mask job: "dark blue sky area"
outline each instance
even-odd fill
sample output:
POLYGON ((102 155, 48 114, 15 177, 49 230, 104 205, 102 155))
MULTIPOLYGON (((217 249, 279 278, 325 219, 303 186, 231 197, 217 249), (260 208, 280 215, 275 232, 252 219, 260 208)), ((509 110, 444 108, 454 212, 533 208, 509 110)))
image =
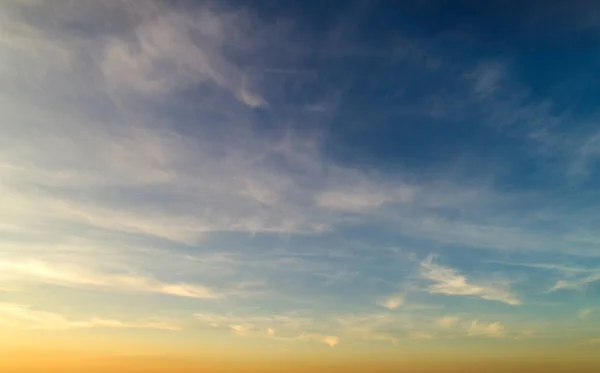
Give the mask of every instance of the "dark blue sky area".
MULTIPOLYGON (((486 177, 494 176, 499 185, 549 186, 564 184, 564 174, 575 169, 579 158, 589 156, 585 143, 594 132, 599 79, 598 58, 600 8, 591 1, 435 1, 272 1, 232 2, 222 7, 252 14, 255 19, 246 26, 252 31, 257 23, 264 26, 252 47, 229 48, 223 51, 240 63, 253 85, 260 88, 269 105, 252 111, 252 128, 263 136, 276 138, 290 131, 301 134, 319 134, 321 151, 336 163, 386 172, 391 170, 425 174, 451 169, 468 178, 470 174, 486 177)), ((202 100, 203 114, 216 125, 209 130, 209 137, 227 138, 230 131, 227 122, 231 120, 218 105, 225 97, 216 98, 211 101, 202 100)), ((181 116, 179 125, 194 134, 198 108, 175 107, 181 116)), ((191 87, 180 96, 193 98, 195 89, 200 89, 197 96, 204 97, 206 87, 191 87)), ((178 2, 179 7, 192 9, 197 5, 192 2, 178 2)))

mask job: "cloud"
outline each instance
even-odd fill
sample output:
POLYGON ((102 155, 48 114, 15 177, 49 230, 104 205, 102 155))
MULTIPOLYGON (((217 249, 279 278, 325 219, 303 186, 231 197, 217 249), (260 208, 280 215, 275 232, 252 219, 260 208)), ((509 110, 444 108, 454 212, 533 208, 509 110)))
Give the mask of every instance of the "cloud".
POLYGON ((246 335, 249 331, 253 330, 253 327, 251 326, 237 325, 231 325, 230 327, 233 332, 239 335, 246 335))
POLYGON ((247 105, 254 108, 266 106, 267 104, 265 100, 256 95, 249 92, 244 88, 237 95, 238 98, 247 105))
POLYGON ((564 179, 581 180, 591 175, 590 169, 598 160, 600 156, 599 138, 600 134, 592 123, 594 119, 578 115, 577 110, 571 110, 567 107, 561 109, 550 95, 542 96, 533 94, 529 88, 510 74, 509 64, 501 60, 486 60, 479 63, 464 75, 471 89, 461 100, 469 103, 472 110, 481 112, 481 120, 488 125, 501 130, 510 136, 516 137, 528 143, 527 151, 536 156, 540 160, 558 156, 557 168, 550 171, 560 173, 564 179), (578 126, 578 131, 572 131, 573 126, 578 126))
POLYGON ((435 322, 430 316, 412 312, 396 313, 361 313, 349 312, 333 315, 314 310, 308 310, 303 313, 244 315, 237 315, 229 313, 197 313, 193 316, 201 325, 227 333, 232 331, 247 338, 271 338, 281 341, 300 341, 324 343, 332 347, 339 344, 341 340, 371 342, 377 341, 395 344, 405 336, 410 336, 412 332, 414 338, 426 339, 437 332, 435 322), (422 334, 414 334, 416 328, 422 334))
MULTIPOLYGON (((248 16, 241 13, 230 13, 204 7, 198 12, 180 12, 164 9, 150 9, 150 13, 138 10, 137 15, 140 20, 134 26, 131 38, 114 37, 105 44, 101 66, 101 70, 110 85, 114 87, 122 87, 146 94, 165 93, 169 91, 207 82, 212 83, 231 91, 240 101, 251 107, 265 106, 266 102, 255 93, 249 91, 244 74, 237 65, 225 57, 221 51, 224 47, 239 48, 241 43, 248 43, 250 39, 241 41, 241 36, 250 31, 243 26, 248 22, 242 18, 248 16)), ((149 6, 145 4, 146 9, 156 7, 156 3, 149 6)))
POLYGON ((35 329, 56 330, 69 329, 92 328, 113 328, 120 329, 124 328, 133 329, 152 329, 172 331, 180 331, 182 327, 165 320, 154 319, 130 322, 113 319, 99 318, 94 318, 82 320, 72 320, 62 315, 50 312, 33 309, 31 306, 12 303, 0 303, 0 325, 4 325, 21 329, 35 329))
POLYGON ((411 332, 409 336, 410 339, 421 340, 429 340, 434 338, 434 336, 430 334, 422 332, 411 332))
POLYGON ((516 340, 521 340, 529 338, 533 336, 534 336, 535 332, 534 330, 524 330, 516 336, 515 337, 516 340))
POLYGON ((570 273, 583 273, 592 271, 590 269, 572 266, 566 266, 561 264, 539 263, 519 263, 515 262, 495 261, 488 261, 491 263, 495 263, 499 264, 512 266, 525 267, 539 269, 544 269, 561 272, 570 273))
MULTIPOLYGON (((220 297, 219 295, 214 293, 211 289, 203 286, 191 284, 179 283, 181 284, 161 284, 148 286, 148 289, 155 292, 178 296, 185 297, 205 299, 212 299, 220 297)), ((144 283, 148 281, 145 279, 140 282, 144 283)), ((139 279, 138 279, 133 280, 138 283, 139 279)), ((143 289, 143 285, 141 288, 143 289)))
POLYGON ((438 320, 439 325, 445 328, 449 328, 455 325, 459 320, 459 318, 455 316, 444 316, 438 320))
MULTIPOLYGON (((151 96, 160 92, 163 103, 177 91, 198 84, 212 84, 231 92, 248 106, 255 107, 266 104, 265 100, 250 89, 252 81, 237 63, 224 58, 220 50, 226 46, 251 47, 243 35, 250 37, 250 14, 197 6, 193 12, 180 12, 164 8, 161 2, 150 1, 141 6, 131 7, 120 1, 105 6, 83 1, 70 6, 46 12, 43 2, 32 6, 56 21, 36 23, 20 17, 20 8, 6 14, 16 29, 4 35, 7 39, 35 37, 35 45, 58 45, 67 51, 78 68, 65 68, 56 74, 65 84, 58 85, 46 74, 37 78, 37 90, 29 91, 8 73, 1 77, 15 85, 13 92, 2 91, 2 111, 21 124, 20 129, 4 123, 2 127, 11 138, 0 153, 4 192, 2 202, 7 205, 7 219, 21 226, 46 225, 51 216, 54 222, 81 223, 126 233, 151 235, 187 243, 195 243, 208 233, 217 231, 272 232, 278 233, 318 231, 323 224, 311 221, 300 209, 292 210, 280 205, 268 207, 265 198, 279 199, 283 188, 293 182, 289 175, 260 163, 262 153, 274 145, 249 134, 250 121, 243 117, 244 109, 223 99, 225 107, 216 109, 233 115, 226 124, 240 145, 220 143, 227 153, 223 159, 213 153, 210 145, 215 139, 206 140, 204 144, 197 138, 182 135, 163 120, 157 120, 155 107, 160 106, 151 96), (96 30, 101 35, 78 34, 80 39, 72 39, 64 20, 72 17, 96 30), (103 29, 102 23, 112 12, 116 13, 111 31, 103 29), (107 118, 99 118, 95 106, 102 106, 107 118), (57 100, 48 100, 43 91, 53 91, 57 100), (133 99, 122 90, 143 94, 133 99), (25 36, 16 35, 22 27, 28 30, 25 36), (99 72, 108 84, 95 80, 99 72), (140 196, 137 203, 130 198, 132 194, 140 196), (40 151, 41 142, 47 151, 40 151)), ((201 111, 200 117, 213 115, 211 110, 194 105, 201 111)), ((49 59, 14 57, 24 60, 37 60, 42 67, 49 59)), ((189 110, 180 110, 181 120, 190 115, 189 110)), ((27 71, 31 64, 16 62, 27 71)), ((1 53, 16 54, 12 48, 1 53)), ((210 124, 202 129, 210 132, 210 124)))
POLYGON ((209 288, 198 284, 176 283, 166 283, 152 278, 129 274, 118 274, 96 273, 81 268, 65 266, 54 267, 43 262, 32 260, 20 262, 11 262, 0 261, 0 267, 5 274, 21 280, 48 283, 64 286, 106 290, 117 292, 130 292, 157 293, 183 297, 203 299, 214 299, 222 297, 209 288))
POLYGON ((329 191, 318 195, 316 199, 319 206, 325 207, 337 210, 344 210, 351 211, 356 210, 361 211, 366 209, 379 207, 386 202, 386 196, 378 194, 338 191, 329 191))
POLYGON ((324 335, 320 334, 312 333, 314 334, 303 334, 299 336, 299 339, 313 341, 323 343, 327 345, 332 348, 336 346, 340 343, 341 339, 337 336, 324 335))
POLYGON ((555 284, 548 292, 552 292, 563 289, 570 290, 579 290, 586 286, 586 285, 600 281, 600 273, 595 273, 585 277, 572 280, 558 280, 555 284))
POLYGON ((398 296, 395 296, 384 299, 383 299, 377 302, 377 304, 381 306, 389 309, 392 310, 396 309, 404 304, 404 300, 403 297, 398 296))
POLYGON ((574 160, 571 165, 569 171, 571 175, 580 176, 590 176, 590 168, 595 165, 600 157, 600 132, 596 132, 588 134, 577 142, 577 146, 574 146, 573 153, 574 160))
POLYGON ((472 283, 463 275, 458 274, 454 269, 433 263, 433 256, 428 256, 425 260, 421 262, 421 276, 426 279, 436 283, 429 287, 429 293, 462 296, 476 296, 486 300, 497 301, 512 305, 520 305, 521 301, 518 298, 505 288, 491 285, 472 283))
POLYGON ((411 201, 415 192, 412 188, 406 187, 395 189, 390 188, 389 190, 381 189, 377 190, 371 186, 371 190, 363 189, 349 189, 327 190, 321 193, 316 196, 316 202, 318 206, 334 210, 344 211, 353 212, 351 211, 361 212, 366 211, 380 207, 386 203, 393 202, 406 203, 411 201))
POLYGON ((581 309, 578 313, 578 317, 581 319, 586 319, 596 310, 593 308, 583 308, 585 309, 581 309))
MULTIPOLYGON (((230 157, 224 166, 221 160, 207 157, 203 163, 188 169, 179 169, 178 162, 192 162, 192 157, 202 157, 202 151, 192 150, 181 136, 157 133, 147 130, 137 129, 132 132, 112 137, 99 133, 86 147, 95 149, 95 159, 86 158, 92 164, 62 165, 35 151, 35 144, 39 139, 31 139, 30 162, 46 165, 49 170, 27 167, 21 170, 15 154, 4 154, 5 159, 14 160, 14 168, 6 173, 7 189, 2 199, 6 204, 6 213, 18 226, 47 225, 52 216, 54 222, 77 223, 125 233, 153 235, 180 242, 193 243, 212 232, 227 231, 284 233, 289 232, 312 232, 321 230, 325 222, 308 219, 307 208, 300 206, 293 212, 294 203, 274 204, 292 181, 289 176, 236 156, 230 157), (155 197, 137 201, 125 198, 135 191, 155 197), (95 196, 82 200, 73 198, 72 190, 83 196, 95 196), (51 171, 60 176, 50 178, 51 171), (37 189, 36 193, 31 192, 32 185, 37 189), (189 175, 204 175, 210 178, 189 175)), ((81 144, 88 141, 84 139, 73 139, 65 144, 63 138, 52 144, 52 139, 47 139, 49 149, 56 147, 57 158, 75 156, 84 150, 81 144)))
POLYGON ((194 318, 199 322, 212 328, 224 330, 230 330, 239 335, 249 336, 262 337, 266 334, 269 337, 274 337, 277 329, 278 337, 292 339, 304 333, 304 330, 314 328, 315 322, 312 318, 299 316, 292 314, 288 315, 284 314, 280 315, 235 315, 227 313, 194 313, 194 318))
POLYGON ((333 348, 340 343, 341 338, 337 336, 315 331, 318 329, 322 330, 327 328, 327 322, 308 317, 304 317, 297 315, 248 315, 240 316, 229 314, 211 314, 195 313, 194 318, 200 322, 212 328, 225 330, 229 330, 240 336, 261 338, 268 337, 283 341, 303 341, 324 343, 333 348))
MULTIPOLYGON (((19 95, 7 94, 1 110, 14 120, 2 124, 7 134, 0 153, 6 187, 2 204, 13 201, 6 219, 28 229, 47 225, 49 220, 75 224, 84 224, 115 231, 155 236, 193 245, 211 234, 227 232, 289 234, 315 234, 330 231, 346 220, 345 213, 365 213, 362 224, 379 221, 371 216, 396 224, 399 234, 445 243, 500 249, 523 247, 536 251, 562 247, 565 242, 543 233, 514 228, 514 215, 499 223, 487 223, 481 217, 505 213, 486 208, 499 197, 489 185, 466 187, 453 182, 409 184, 415 175, 396 175, 388 177, 334 164, 319 150, 324 140, 291 132, 291 139, 281 140, 277 135, 257 137, 246 109, 222 97, 229 94, 248 107, 266 106, 270 97, 260 84, 270 66, 249 67, 244 58, 233 58, 230 48, 251 60, 270 61, 270 55, 262 55, 266 45, 282 47, 291 44, 285 33, 276 33, 248 11, 238 11, 216 4, 203 4, 183 13, 153 1, 132 8, 120 0, 105 6, 86 1, 46 13, 47 5, 37 4, 50 21, 39 24, 20 17, 20 8, 7 13, 6 47, 22 69, 47 68, 48 58, 24 58, 14 50, 20 44, 33 54, 42 44, 65 52, 45 55, 67 54, 70 67, 59 71, 55 77, 70 84, 57 84, 45 74, 36 80, 36 90, 30 91, 19 85, 19 95), (178 126, 169 120, 171 97, 186 99, 185 90, 196 92, 192 102, 177 103, 178 126), (99 34, 71 32, 64 19, 76 19, 99 34), (476 213, 460 219, 446 219, 438 212, 444 209, 476 213), (119 15, 109 30, 101 22, 113 13, 119 15), (223 137, 211 124, 215 117, 223 118, 218 127, 230 135, 223 137), (184 123, 194 122, 194 136, 185 136, 184 123), (56 100, 48 102, 47 91, 51 91, 56 100)), ((476 90, 493 92, 506 86, 506 68, 497 62, 480 63, 467 79, 476 90)), ((537 110, 512 110, 512 101, 508 113, 526 112, 533 116, 537 110)), ((302 116, 292 111, 290 121, 305 121, 302 116)), ((308 104, 300 103, 302 113, 308 104)))
MULTIPOLYGON (((146 235, 194 245, 210 236, 225 233, 316 234, 332 231, 348 220, 347 213, 365 214, 354 219, 362 224, 377 224, 384 221, 393 226, 397 234, 448 244, 454 243, 494 249, 510 249, 516 246, 539 250, 563 246, 552 236, 511 228, 513 221, 489 224, 480 217, 499 213, 486 208, 500 197, 489 185, 464 186, 454 180, 415 183, 414 174, 384 175, 334 163, 321 149, 325 139, 308 131, 290 131, 287 139, 275 130, 271 136, 260 136, 246 107, 268 106, 271 96, 262 86, 261 66, 249 69, 244 58, 234 59, 223 51, 231 48, 243 55, 264 53, 264 45, 289 44, 248 11, 236 11, 223 7, 199 5, 189 12, 173 11, 154 1, 134 8, 120 1, 104 6, 85 1, 48 14, 48 20, 59 14, 95 29, 98 34, 70 32, 63 18, 41 24, 19 18, 20 10, 8 14, 10 30, 4 34, 13 58, 22 39, 33 39, 32 54, 39 45, 53 46, 65 52, 70 65, 54 74, 63 84, 58 84, 46 74, 35 79, 36 90, 29 90, 7 75, 3 77, 20 93, 6 92, 1 110, 13 120, 1 124, 6 135, 1 144, 3 192, 0 202, 6 209, 6 220, 26 231, 56 231, 56 225, 83 225, 133 235, 146 235), (477 212, 462 219, 446 219, 440 211, 477 212), (107 30, 101 21, 115 12, 114 26, 107 30), (193 135, 187 132, 187 123, 194 123, 193 135), (187 99, 187 90, 195 91, 190 103, 187 99), (239 102, 230 102, 222 96, 236 97, 239 102), (177 111, 177 120, 171 120, 172 110, 177 111), (210 124, 219 117, 219 126, 210 124), (51 101, 45 92, 53 92, 51 101)), ((46 69, 47 58, 20 58, 13 64, 29 71, 33 62, 46 69)), ((303 116, 291 110, 290 118, 275 118, 305 123, 303 116)), ((493 87, 493 74, 481 72, 480 80, 493 87)), ((298 102, 304 114, 306 105, 298 102)))
MULTIPOLYGON (((435 332, 431 327, 433 325, 430 318, 417 313, 410 312, 380 313, 377 312, 373 313, 365 313, 340 315, 334 319, 333 323, 339 325, 338 334, 353 340, 360 341, 382 341, 396 344, 403 336, 410 335, 416 328, 423 333, 431 334, 435 332)), ((328 321, 326 325, 331 325, 332 321, 328 321)))
POLYGON ((337 346, 340 342, 340 338, 336 336, 327 336, 323 338, 323 342, 329 346, 329 347, 333 347, 337 346))
POLYGON ((485 63, 481 63, 474 69, 468 73, 466 75, 468 79, 472 80, 474 92, 479 95, 488 96, 493 94, 498 88, 504 78, 504 66, 496 61, 492 61, 485 63))
POLYGON ((467 335, 471 337, 482 337, 495 338, 504 336, 504 326, 500 322, 496 322, 488 324, 481 324, 477 321, 472 321, 467 331, 467 335))

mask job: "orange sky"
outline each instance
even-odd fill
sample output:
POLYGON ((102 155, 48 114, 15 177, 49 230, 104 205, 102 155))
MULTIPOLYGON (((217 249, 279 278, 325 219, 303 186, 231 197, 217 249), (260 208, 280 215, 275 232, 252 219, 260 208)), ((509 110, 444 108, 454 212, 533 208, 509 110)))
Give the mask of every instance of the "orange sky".
POLYGON ((336 361, 325 358, 312 360, 305 357, 303 359, 275 356, 265 359, 258 359, 238 354, 217 357, 198 352, 195 357, 188 357, 163 354, 147 355, 124 355, 101 353, 94 354, 54 348, 16 348, 2 347, 2 359, 0 359, 0 372, 39 373, 94 373, 99 372, 124 373, 135 372, 142 373, 205 372, 218 373, 235 372, 245 373, 272 372, 293 373, 316 372, 330 373, 353 372, 413 372, 417 373, 450 372, 583 372, 599 372, 600 364, 593 361, 592 355, 583 358, 567 357, 572 354, 568 351, 563 354, 556 353, 554 359, 514 357, 498 358, 463 358, 454 359, 447 357, 403 357, 399 354, 397 359, 373 359, 359 360, 350 362, 336 361))
POLYGON ((0 363, 0 372, 43 373, 75 373, 84 372, 88 373, 105 372, 123 373, 136 372, 140 373, 205 372, 223 373, 230 372, 250 373, 267 372, 295 373, 314 372, 334 373, 349 372, 413 372, 417 373, 450 372, 508 372, 597 372, 600 366, 585 363, 575 364, 561 364, 541 362, 511 362, 491 361, 464 363, 450 363, 443 361, 431 363, 417 362, 402 364, 381 364, 375 363, 353 364, 299 364, 293 363, 247 364, 240 362, 203 363, 182 359, 139 357, 111 357, 99 358, 41 356, 33 354, 28 354, 14 359, 3 359, 0 363))

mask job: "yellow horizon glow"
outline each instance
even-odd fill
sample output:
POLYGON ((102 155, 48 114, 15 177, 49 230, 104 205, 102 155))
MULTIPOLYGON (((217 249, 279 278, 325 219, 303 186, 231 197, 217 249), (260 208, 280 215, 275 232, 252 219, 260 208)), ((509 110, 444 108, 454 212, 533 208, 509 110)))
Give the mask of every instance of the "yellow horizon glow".
POLYGON ((235 347, 227 349, 223 347, 215 348, 197 346, 185 348, 181 346, 161 350, 158 344, 152 347, 148 344, 127 342, 108 344, 109 339, 104 340, 91 338, 72 338, 70 346, 67 339, 58 337, 55 344, 50 338, 10 341, 4 338, 0 343, 1 358, 0 373, 94 373, 98 372, 125 373, 188 373, 197 372, 220 373, 269 373, 274 372, 289 373, 320 372, 325 373, 358 372, 388 373, 397 372, 418 373, 483 372, 570 372, 600 372, 600 364, 595 356, 594 346, 581 346, 567 349, 556 346, 536 347, 526 346, 520 351, 508 349, 478 351, 467 347, 448 350, 423 349, 420 353, 411 353, 397 345, 394 354, 392 349, 360 353, 360 349, 348 351, 350 346, 309 351, 303 356, 296 351, 279 351, 258 346, 245 350, 235 347))
POLYGON ((100 372, 123 373, 135 372, 140 373, 187 373, 198 372, 221 373, 256 373, 260 372, 267 373, 275 372, 288 373, 321 372, 326 373, 359 372, 389 373, 398 372, 417 373, 484 372, 526 372, 530 373, 543 372, 571 372, 576 373, 597 372, 600 365, 589 360, 549 361, 530 359, 479 359, 472 361, 456 361, 431 358, 427 361, 420 359, 409 360, 402 362, 311 362, 295 360, 248 361, 231 359, 205 359, 168 356, 125 356, 98 354, 70 353, 66 351, 8 349, 0 361, 0 373, 77 373, 81 372, 92 373, 100 372))

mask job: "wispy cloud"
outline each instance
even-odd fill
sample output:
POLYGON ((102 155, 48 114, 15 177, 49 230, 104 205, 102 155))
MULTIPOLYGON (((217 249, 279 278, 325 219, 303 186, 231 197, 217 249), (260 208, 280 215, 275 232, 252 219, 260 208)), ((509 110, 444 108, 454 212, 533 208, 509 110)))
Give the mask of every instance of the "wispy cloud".
POLYGON ((466 74, 467 79, 471 80, 473 84, 473 89, 476 94, 484 96, 492 96, 502 83, 505 74, 504 70, 506 66, 496 61, 481 62, 476 68, 466 74))
POLYGON ((600 273, 596 273, 582 278, 563 280, 558 280, 555 284, 548 292, 552 292, 563 289, 568 290, 579 290, 586 286, 586 285, 600 281, 600 273))
POLYGON ((231 325, 230 327, 233 332, 239 335, 245 335, 249 332, 253 330, 253 327, 251 326, 239 325, 231 325))
POLYGON ((421 262, 421 276, 436 283, 428 288, 429 292, 448 295, 465 296, 475 296, 483 299, 502 302, 511 305, 520 305, 521 301, 506 288, 497 286, 480 283, 473 283, 468 280, 466 276, 460 274, 454 269, 433 263, 433 256, 428 256, 425 260, 421 262))
POLYGON ((460 321, 459 317, 453 316, 444 316, 438 320, 439 325, 445 328, 449 328, 455 325, 460 321))
POLYGON ((249 338, 272 338, 283 341, 309 341, 323 343, 333 346, 337 344, 342 340, 371 342, 378 341, 396 344, 403 338, 418 339, 433 339, 440 330, 436 323, 437 319, 433 317, 410 312, 380 313, 354 313, 348 312, 336 315, 324 314, 317 314, 314 310, 303 314, 294 313, 284 314, 239 315, 228 313, 197 313, 193 316, 200 324, 212 329, 220 330, 224 333, 232 333, 249 338))
POLYGON ((335 347, 336 346, 340 343, 341 339, 339 337, 335 336, 327 336, 322 339, 324 343, 331 347, 335 347))
POLYGON ((325 334, 324 329, 327 329, 326 324, 321 321, 312 318, 292 315, 238 316, 230 314, 206 314, 196 313, 194 315, 195 319, 209 327, 224 330, 228 329, 239 336, 254 337, 256 338, 265 337, 273 338, 284 341, 295 341, 316 342, 323 343, 333 348, 340 343, 341 337, 330 334, 325 334))
POLYGON ((485 337, 496 338, 504 336, 505 332, 504 327, 500 322, 495 322, 488 324, 480 324, 479 321, 472 321, 467 331, 467 335, 471 337, 485 337))
POLYGON ((595 310, 595 308, 588 307, 590 308, 585 308, 580 310, 578 313, 578 317, 581 319, 586 319, 590 317, 595 310))
MULTIPOLYGON (((214 116, 229 118, 223 126, 230 128, 232 141, 225 144, 217 138, 204 142, 201 138, 210 133, 210 126, 198 125, 198 138, 181 136, 177 128, 157 119, 150 109, 157 103, 146 95, 177 91, 196 86, 209 91, 208 103, 216 100, 212 85, 224 90, 246 106, 257 107, 267 105, 268 94, 259 94, 261 76, 253 76, 255 69, 246 69, 244 62, 223 53, 223 49, 241 49, 240 53, 261 48, 272 41, 289 44, 284 35, 278 35, 248 12, 207 5, 197 6, 193 12, 179 12, 154 1, 135 8, 118 1, 109 7, 83 2, 64 8, 65 17, 90 16, 88 24, 94 24, 108 11, 122 10, 123 17, 114 20, 120 24, 109 31, 99 26, 97 31, 106 37, 71 36, 61 22, 36 25, 18 17, 19 11, 6 15, 13 21, 4 37, 12 55, 25 61, 14 49, 23 38, 35 40, 34 52, 39 45, 53 46, 65 51, 72 63, 89 73, 73 78, 74 69, 61 70, 61 80, 78 83, 55 93, 60 96, 102 99, 113 124, 104 125, 87 105, 74 105, 68 100, 47 105, 41 96, 28 91, 23 100, 9 99, 2 110, 19 119, 21 131, 11 127, 11 143, 20 145, 3 147, 2 156, 7 176, 6 201, 31 202, 18 215, 11 209, 10 220, 29 226, 47 224, 44 216, 74 224, 88 224, 106 229, 157 236, 191 244, 214 232, 317 233, 333 229, 343 218, 337 214, 351 212, 368 213, 394 205, 406 205, 406 210, 385 211, 384 217, 398 224, 401 233, 446 243, 456 243, 499 249, 515 247, 541 248, 558 246, 553 238, 514 228, 514 224, 484 224, 475 218, 455 221, 442 218, 434 209, 443 207, 473 211, 472 204, 484 206, 497 197, 488 186, 467 188, 446 183, 445 187, 408 184, 402 176, 373 178, 357 170, 336 166, 319 151, 319 141, 312 139, 314 145, 302 146, 304 138, 291 140, 284 145, 244 130, 252 124, 243 114, 246 110, 228 102, 214 111, 196 107, 196 122, 210 122, 214 116), (311 188, 301 189, 296 185, 310 179, 311 188), (132 194, 148 197, 135 203, 128 196, 132 194), (136 93, 136 100, 123 95, 123 90, 136 93), (210 144, 225 150, 219 157, 210 144), (303 170, 300 177, 289 169, 303 170), (77 13, 90 7, 96 11, 77 13), (90 80, 90 76, 98 76, 102 81, 90 80), (35 187, 34 193, 23 186, 35 187)), ((476 91, 483 93, 490 99, 506 84, 506 67, 492 61, 465 75, 476 91)), ((548 110, 512 110, 515 99, 510 101, 507 112, 549 116, 548 110)), ((39 89, 58 90, 53 81, 40 78, 39 89)), ((48 59, 28 58, 42 66, 48 59)), ((495 121, 509 120, 494 112, 495 121)), ((495 212, 482 209, 479 215, 495 212)), ((32 61, 22 65, 29 68, 32 61)))
MULTIPOLYGON (((208 145, 213 141, 183 136, 170 125, 153 117, 150 108, 158 104, 145 94, 176 90, 199 84, 211 93, 211 84, 229 90, 244 103, 255 108, 266 102, 250 89, 251 78, 242 73, 242 67, 220 55, 224 44, 249 48, 240 29, 249 26, 251 15, 243 12, 229 12, 202 6, 189 13, 165 9, 161 3, 150 1, 142 6, 130 7, 119 1, 110 6, 98 6, 85 1, 72 6, 61 6, 65 17, 87 16, 86 24, 96 25, 100 17, 121 9, 123 16, 113 19, 121 33, 107 32, 105 37, 94 36, 87 40, 69 37, 68 27, 63 25, 62 18, 51 25, 30 23, 19 17, 20 9, 6 15, 17 27, 34 30, 40 45, 59 45, 89 73, 76 77, 73 69, 68 68, 56 73, 74 84, 57 86, 49 79, 39 76, 38 91, 24 92, 17 101, 11 92, 1 104, 8 116, 20 118, 21 129, 2 125, 11 135, 11 146, 4 146, 0 156, 3 178, 2 204, 7 206, 7 218, 19 226, 47 225, 49 221, 71 224, 82 224, 127 233, 151 235, 192 244, 209 233, 219 231, 268 232, 279 233, 320 231, 325 223, 312 218, 294 201, 286 208, 287 194, 294 181, 290 174, 270 166, 270 160, 287 150, 286 161, 293 162, 299 149, 277 147, 268 140, 249 135, 250 129, 241 125, 248 120, 238 117, 245 111, 233 102, 215 110, 235 114, 227 123, 240 146, 220 143, 227 150, 224 158, 215 155, 208 145), (39 92, 46 89, 54 90, 57 96, 76 96, 90 101, 75 103, 68 99, 47 103, 39 92), (107 106, 108 125, 94 113, 92 101, 107 106), (134 194, 146 196, 137 202, 128 197, 136 190, 134 194), (89 80, 99 72, 106 81, 89 80), (131 110, 133 101, 145 110, 131 110), (122 90, 135 92, 133 98, 122 90), (41 141, 47 151, 39 151, 41 141), (87 158, 77 156, 88 152, 87 158)), ((16 84, 11 74, 2 75, 8 86, 16 84)), ((17 59, 24 58, 11 48, 3 51, 17 59)), ((312 154, 301 154, 312 164, 319 163, 312 154)), ((7 39, 16 38, 15 32, 5 34, 7 39)), ((211 110, 201 110, 209 117, 211 110)), ((32 6, 44 9, 43 3, 32 6)), ((27 90, 19 85, 14 90, 27 90)), ((107 31, 98 25, 98 32, 107 31)))
MULTIPOLYGON (((81 23, 95 25, 107 13, 122 9, 123 17, 114 19, 118 26, 108 31, 97 25, 101 37, 69 36, 68 27, 59 22, 37 25, 19 17, 20 11, 8 14, 7 52, 20 62, 12 65, 30 68, 33 60, 43 67, 48 59, 25 58, 14 50, 22 38, 34 40, 33 53, 40 44, 65 50, 71 65, 55 74, 70 85, 57 85, 45 75, 36 77, 37 90, 17 96, 8 93, 2 108, 20 126, 3 125, 11 136, 2 147, 3 196, 0 201, 6 208, 6 218, 26 231, 49 231, 52 224, 83 225, 134 235, 149 235, 192 245, 212 234, 232 232, 276 234, 317 234, 331 231, 348 220, 347 213, 364 214, 359 223, 393 222, 399 234, 450 244, 455 243, 494 249, 563 247, 552 237, 514 228, 514 224, 481 223, 477 218, 498 212, 487 209, 500 196, 488 185, 462 186, 450 177, 439 183, 415 183, 413 175, 383 175, 333 163, 321 150, 321 135, 301 135, 292 131, 289 137, 259 136, 248 128, 254 125, 245 108, 265 106, 270 101, 268 92, 262 92, 260 69, 246 69, 246 63, 223 53, 223 49, 240 49, 240 53, 262 52, 264 45, 284 40, 248 12, 201 5, 192 12, 179 12, 154 1, 134 9, 119 1, 107 7, 85 2, 64 8, 65 17, 91 17, 81 23), (193 104, 193 119, 185 109, 177 110, 181 122, 194 121, 196 136, 184 136, 185 130, 160 116, 171 109, 152 98, 158 94, 165 103, 167 96, 195 86, 208 103, 219 102, 218 106, 193 104), (440 211, 449 210, 478 212, 457 220, 446 219, 440 211), (222 125, 229 134, 226 141, 209 125, 215 117, 224 118, 222 125), (59 99, 50 103, 40 91, 53 91, 56 97, 78 97, 85 103, 59 99), (110 121, 99 117, 90 102, 101 102, 110 121), (238 103, 222 99, 222 94, 238 98, 238 103), (91 6, 94 11, 77 13, 91 6), (267 42, 256 42, 264 36, 267 42)), ((488 90, 502 84, 502 69, 492 64, 479 70, 475 85, 488 90)), ((16 84, 8 73, 3 78, 16 84)))
POLYGON ((536 331, 532 330, 528 329, 530 330, 525 330, 517 334, 514 338, 517 340, 521 340, 534 337, 536 333, 534 332, 536 331))
POLYGON ((224 46, 235 47, 250 42, 250 38, 242 40, 243 36, 254 30, 247 28, 249 14, 228 12, 207 7, 202 7, 199 12, 187 13, 174 11, 161 7, 158 2, 150 2, 135 12, 138 20, 133 27, 133 40, 116 37, 106 43, 103 52, 101 70, 110 85, 134 90, 146 94, 156 94, 209 81, 230 91, 242 102, 251 107, 258 107, 267 104, 259 95, 250 91, 246 77, 237 65, 224 56, 220 51, 224 46))
POLYGON ((312 333, 314 334, 303 334, 299 336, 299 339, 320 342, 325 344, 332 348, 336 346, 340 343, 341 339, 340 337, 328 335, 316 334, 312 333))
POLYGON ((420 340, 427 340, 434 339, 434 336, 430 334, 422 332, 413 332, 409 334, 409 338, 411 339, 420 340))
POLYGON ((318 206, 335 210, 353 212, 365 212, 380 207, 386 203, 390 203, 394 202, 401 203, 411 202, 415 193, 413 189, 409 187, 385 190, 380 187, 374 190, 365 189, 361 189, 356 186, 352 189, 326 190, 316 196, 316 202, 318 206))
POLYGON ((181 326, 166 320, 155 319, 130 321, 123 321, 115 319, 99 318, 93 318, 81 320, 70 319, 60 314, 34 309, 33 307, 26 305, 10 303, 0 303, 0 325, 12 327, 16 327, 20 329, 45 329, 50 330, 59 329, 100 328, 110 328, 153 329, 173 331, 181 330, 181 326))
POLYGON ((389 309, 392 310, 396 309, 404 304, 404 298, 400 296, 393 296, 378 301, 377 304, 381 306, 389 309))
POLYGON ((198 284, 178 283, 166 283, 149 277, 145 277, 132 274, 118 274, 96 273, 80 268, 64 266, 60 267, 54 267, 42 262, 32 260, 21 262, 0 262, 0 267, 6 275, 10 275, 24 281, 32 281, 73 287, 92 288, 117 292, 134 292, 157 293, 183 297, 206 299, 215 299, 221 296, 209 288, 198 284))
POLYGON ((569 273, 583 273, 593 271, 586 268, 571 266, 561 265, 563 264, 543 263, 509 262, 499 261, 488 261, 491 263, 495 263, 505 265, 521 267, 525 267, 539 269, 544 269, 554 271, 569 273))
POLYGON ((281 337, 290 337, 297 336, 303 333, 308 329, 313 328, 316 322, 313 318, 291 314, 273 315, 239 315, 215 313, 210 314, 204 313, 196 313, 192 316, 199 322, 209 327, 224 330, 231 330, 238 334, 260 336, 274 336, 276 329, 281 337))

